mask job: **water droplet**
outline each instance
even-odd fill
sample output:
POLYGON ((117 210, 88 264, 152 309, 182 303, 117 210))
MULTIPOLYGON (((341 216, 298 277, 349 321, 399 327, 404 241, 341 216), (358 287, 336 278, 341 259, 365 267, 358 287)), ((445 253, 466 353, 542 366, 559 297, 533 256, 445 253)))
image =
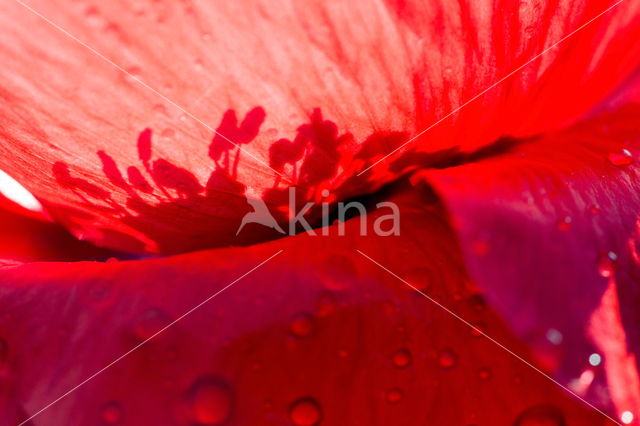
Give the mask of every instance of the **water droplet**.
POLYGON ((393 388, 386 391, 385 396, 385 400, 390 404, 396 404, 400 402, 403 398, 404 394, 402 390, 398 388, 393 388))
POLYGON ((633 161, 633 157, 630 151, 626 149, 622 149, 621 151, 617 152, 613 152, 608 154, 608 159, 611 164, 617 166, 625 166, 630 165, 633 161))
POLYGON ((125 80, 130 83, 136 83, 140 77, 141 72, 141 68, 140 68, 136 66, 133 66, 126 69, 125 80))
POLYGON ((478 293, 471 295, 468 299, 471 306, 475 311, 480 312, 484 311, 486 307, 486 301, 483 295, 478 293))
POLYGON ((404 348, 395 352, 392 357, 392 362, 395 367, 400 368, 405 368, 409 366, 412 362, 412 357, 411 353, 408 349, 404 348))
POLYGON ((142 340, 146 340, 155 334, 160 330, 171 322, 171 318, 167 314, 160 310, 156 309, 150 309, 141 314, 138 318, 134 326, 134 332, 136 336, 142 340))
POLYGON ((599 207, 595 205, 593 205, 589 208, 589 212, 593 215, 595 216, 600 214, 601 211, 599 207))
POLYGON ((88 24, 94 26, 99 26, 102 22, 99 11, 96 7, 92 6, 90 6, 84 11, 85 18, 88 24))
POLYGON ((483 381, 487 381, 492 377, 492 373, 490 369, 487 368, 483 368, 479 370, 479 378, 483 381))
POLYGON ((595 367, 596 366, 600 365, 601 361, 601 356, 597 353, 592 353, 589 357, 589 364, 595 367))
POLYGON ((204 65, 201 59, 196 59, 194 63, 194 69, 199 72, 203 71, 204 69, 204 65))
POLYGON ((571 227, 572 220, 570 216, 566 216, 562 218, 557 222, 557 228, 561 231, 568 231, 571 227))
POLYGON ((519 5, 520 13, 524 13, 528 7, 528 2, 523 0, 519 2, 519 5))
POLYGON ((153 108, 154 112, 166 116, 168 116, 168 111, 164 104, 156 104, 153 108))
POLYGON ((161 136, 162 137, 166 139, 171 139, 175 137, 176 133, 174 129, 168 128, 163 130, 162 129, 161 136))
POLYGON ((615 263, 617 260, 617 255, 613 252, 609 251, 611 252, 601 255, 598 264, 598 271, 601 276, 605 278, 609 278, 612 277, 615 271, 615 263))
POLYGON ((634 419, 634 414, 629 411, 624 411, 621 415, 621 421, 625 424, 630 424, 634 419))
POLYGON ((121 422, 123 417, 123 411, 122 407, 118 402, 114 401, 110 401, 103 406, 101 410, 101 416, 103 421, 108 424, 116 424, 121 422))
POLYGON ((422 267, 418 267, 411 270, 406 274, 406 279, 412 286, 421 291, 427 291, 431 285, 432 279, 433 281, 434 272, 427 268, 422 267))
POLYGON ((206 41, 211 40, 212 38, 211 34, 207 32, 203 32, 205 33, 202 33, 202 39, 206 41))
POLYGON ((480 337, 486 334, 486 325, 481 322, 477 322, 473 324, 473 326, 470 331, 473 337, 480 337))
POLYGON ((90 283, 83 289, 86 294, 87 302, 95 304, 101 304, 106 302, 110 299, 111 295, 111 288, 105 283, 90 283))
POLYGON ((342 290, 354 284, 354 279, 356 275, 356 269, 352 260, 346 256, 338 255, 333 255, 325 258, 322 272, 323 282, 326 287, 333 290, 342 290))
POLYGON ((289 415, 292 422, 298 426, 312 426, 320 424, 322 420, 322 411, 320 406, 314 398, 306 397, 298 400, 291 404, 289 411, 289 415))
POLYGON ((278 136, 279 132, 277 128, 270 128, 265 131, 265 133, 266 137, 272 139, 276 138, 278 136))
POLYGON ((296 337, 301 338, 310 336, 313 332, 314 328, 314 320, 312 316, 308 314, 304 313, 296 314, 290 324, 290 333, 296 337))
POLYGON ((319 300, 317 306, 317 315, 323 317, 328 315, 332 313, 336 308, 336 301, 334 295, 330 293, 325 293, 327 294, 322 295, 319 300))
POLYGON ((547 340, 552 343, 552 344, 557 345, 561 344, 563 340, 563 336, 561 332, 559 330, 552 328, 551 328, 547 330, 546 335, 547 340))
POLYGON ((454 368, 458 361, 457 356, 452 350, 446 349, 441 351, 438 357, 438 362, 441 368, 446 369, 454 368))
POLYGON ((513 425, 514 426, 567 426, 562 410, 555 406, 546 404, 541 404, 530 407, 525 410, 518 416, 513 425))
POLYGON ((203 425, 217 425, 225 422, 231 417, 234 403, 234 398, 231 389, 224 380, 214 376, 203 376, 194 382, 187 392, 186 396, 189 404, 191 417, 197 423, 203 425))
POLYGON ((535 33, 536 29, 534 26, 530 26, 525 29, 525 35, 527 39, 531 39, 535 33))

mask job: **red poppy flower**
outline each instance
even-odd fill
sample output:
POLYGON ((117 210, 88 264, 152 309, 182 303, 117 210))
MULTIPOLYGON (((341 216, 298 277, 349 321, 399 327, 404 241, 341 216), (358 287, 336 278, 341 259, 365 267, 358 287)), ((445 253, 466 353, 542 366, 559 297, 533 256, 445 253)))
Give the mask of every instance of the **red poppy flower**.
POLYGON ((483 1, 215 2, 149 0, 136 2, 6 0, 1 7, 0 135, 3 139, 0 167, 30 192, 19 193, 4 185, 0 281, 0 409, 2 424, 245 425, 573 425, 634 424, 640 416, 640 379, 638 375, 640 276, 638 169, 640 100, 636 73, 640 64, 640 4, 633 1, 483 1), (339 207, 348 201, 359 215, 345 221, 339 207), (390 223, 387 206, 399 208, 390 223), (36 197, 25 208, 21 195, 36 197))

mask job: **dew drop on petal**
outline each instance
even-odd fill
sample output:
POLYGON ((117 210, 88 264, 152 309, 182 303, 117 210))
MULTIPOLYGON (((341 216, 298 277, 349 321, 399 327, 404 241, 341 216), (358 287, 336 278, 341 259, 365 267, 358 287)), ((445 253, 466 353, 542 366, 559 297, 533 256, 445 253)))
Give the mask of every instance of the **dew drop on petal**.
POLYGON ((598 271, 601 276, 605 278, 609 278, 612 277, 615 271, 615 264, 617 260, 617 255, 613 252, 609 252, 604 254, 600 256, 598 263, 598 271))
POLYGON ((438 362, 441 368, 446 369, 450 369, 456 366, 458 361, 457 356, 454 352, 448 349, 446 349, 441 351, 438 357, 438 362))
POLYGON ((608 159, 611 164, 617 166, 625 166, 630 165, 633 161, 633 157, 630 151, 626 149, 622 149, 621 151, 617 152, 613 152, 608 154, 608 159))
POLYGON ((95 7, 94 6, 90 6, 85 10, 84 14, 86 21, 89 25, 95 26, 99 26, 102 22, 102 21, 99 10, 95 7))
POLYGON ((164 312, 158 309, 149 309, 141 314, 137 319, 134 325, 133 330, 135 335, 142 340, 145 340, 151 337, 171 322, 171 318, 164 312))
POLYGON ((385 393, 385 400, 390 404, 396 404, 400 402, 403 398, 404 394, 402 390, 398 388, 394 388, 387 390, 385 393))
POLYGON ((108 424, 117 424, 121 422, 123 418, 123 411, 122 407, 119 402, 114 401, 110 401, 103 406, 101 410, 101 417, 104 422, 108 424))
POLYGON ((395 367, 400 368, 405 368, 409 366, 412 362, 412 357, 411 352, 407 349, 403 348, 395 352, 392 357, 392 362, 395 367))
POLYGON ((195 423, 202 425, 215 425, 223 423, 229 420, 232 414, 234 403, 234 398, 230 386, 223 380, 214 376, 203 376, 194 382, 187 392, 187 398, 189 405, 191 417, 195 423))
POLYGON ((600 355, 597 353, 592 353, 589 357, 589 364, 594 367, 600 365, 601 361, 602 360, 600 355))
POLYGON ((327 293, 322 295, 318 301, 316 310, 318 316, 323 317, 327 316, 334 312, 336 308, 336 300, 334 295, 330 293, 327 293))
POLYGON ((523 411, 517 418, 513 425, 514 426, 567 426, 567 424, 563 413, 561 409, 555 406, 547 404, 542 404, 530 407, 523 411))
POLYGON ((486 326, 484 323, 480 322, 475 322, 477 323, 472 324, 472 328, 470 330, 472 336, 476 337, 480 337, 486 334, 486 326))
POLYGON ((479 372, 479 378, 483 381, 488 381, 492 377, 492 373, 490 369, 486 368, 482 368, 479 372))
POLYGON ((174 138, 176 134, 175 130, 174 130, 170 128, 167 128, 163 130, 162 129, 161 136, 162 137, 166 139, 170 139, 174 138))
POLYGON ((314 398, 306 397, 298 400, 291 404, 289 411, 290 419, 295 426, 310 426, 319 425, 322 420, 322 411, 320 406, 314 398))
POLYGON ((290 324, 290 333, 294 336, 299 338, 308 337, 313 333, 314 329, 314 320, 312 316, 308 314, 304 313, 299 314, 295 315, 290 324))
POLYGON ((162 104, 156 104, 153 108, 154 112, 164 116, 169 116, 167 108, 162 104))
POLYGON ((565 232, 570 230, 572 221, 571 217, 567 216, 566 216, 564 217, 563 217, 558 221, 556 227, 557 225, 558 230, 565 232))
POLYGON ((274 139, 278 136, 279 132, 277 128, 270 128, 265 131, 265 136, 268 138, 274 139))
POLYGON ((128 82, 132 83, 136 83, 140 77, 141 72, 141 68, 140 68, 136 66, 133 66, 126 69, 125 80, 128 82))
POLYGON ((339 255, 333 255, 326 258, 324 261, 322 272, 323 282, 326 287, 332 290, 342 290, 354 284, 356 273, 356 269, 352 260, 345 256, 339 255))
POLYGON ((563 336, 561 332, 559 330, 552 328, 551 328, 547 330, 546 335, 547 340, 552 343, 552 344, 557 345, 561 344, 563 340, 563 336))
POLYGON ((483 295, 479 293, 475 293, 477 294, 470 295, 468 299, 471 306, 475 311, 480 312, 484 311, 486 307, 486 301, 483 295))
POLYGON ((621 417, 620 417, 623 424, 630 424, 634 419, 634 414, 629 411, 624 411, 621 415, 621 417))
POLYGON ((531 39, 535 33, 536 28, 532 26, 530 26, 525 29, 525 34, 527 39, 531 39))
POLYGON ((431 285, 431 282, 433 279, 434 272, 427 268, 422 267, 418 267, 413 269, 406 274, 406 280, 412 286, 421 291, 425 291, 429 289, 431 285))

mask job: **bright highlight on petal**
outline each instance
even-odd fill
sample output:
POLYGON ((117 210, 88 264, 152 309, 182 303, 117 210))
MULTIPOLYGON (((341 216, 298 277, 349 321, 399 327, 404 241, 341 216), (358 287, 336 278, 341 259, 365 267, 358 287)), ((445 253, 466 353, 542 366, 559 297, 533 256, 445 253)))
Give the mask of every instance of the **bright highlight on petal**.
POLYGON ((0 193, 13 202, 28 210, 39 213, 43 213, 44 210, 40 202, 25 188, 18 182, 5 172, 0 169, 0 193))
MULTIPOLYGON (((0 113, 0 167, 25 184, 51 214, 77 236, 101 245, 134 252, 174 253, 263 241, 279 236, 277 232, 234 234, 252 199, 263 199, 274 213, 286 208, 284 193, 290 187, 298 188, 300 201, 317 200, 322 190, 329 189, 337 201, 370 193, 419 167, 443 167, 457 162, 462 154, 482 153, 503 137, 527 138, 577 121, 629 76, 640 61, 640 28, 632 20, 640 5, 630 0, 515 1, 511 0, 379 0, 352 0, 335 4, 321 0, 246 0, 236 3, 204 1, 126 1, 70 1, 65 8, 48 0, 6 1, 1 4, 0 101, 11 106, 0 113), (476 96, 473 101, 382 163, 357 175, 476 96)), ((622 164, 630 160, 622 150, 612 161, 622 164)))

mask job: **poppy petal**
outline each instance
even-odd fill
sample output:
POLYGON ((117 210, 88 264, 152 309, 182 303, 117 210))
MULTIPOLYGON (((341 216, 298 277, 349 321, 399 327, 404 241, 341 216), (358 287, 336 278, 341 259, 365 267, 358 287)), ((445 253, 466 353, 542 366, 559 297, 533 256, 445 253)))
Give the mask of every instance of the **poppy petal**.
MULTIPOLYGON (((477 333, 480 328, 527 359, 527 350, 510 333, 467 280, 454 234, 434 197, 395 197, 402 210, 400 236, 358 236, 359 222, 349 221, 342 236, 332 226, 330 235, 300 235, 246 248, 233 248, 199 252, 169 258, 111 263, 34 263, 0 268, 0 330, 3 366, 3 415, 22 421, 34 416, 33 424, 191 425, 196 424, 270 425, 415 424, 558 424, 602 425, 604 417, 573 398, 537 372, 477 333), (475 325, 473 330, 355 250, 360 250, 475 325)), ((376 211, 370 219, 380 220, 384 212, 376 211)))
POLYGON ((13 206, 7 210, 0 207, 0 259, 23 262, 50 261, 104 260, 114 257, 122 258, 127 257, 125 254, 97 247, 87 242, 79 241, 60 225, 26 215, 23 210, 16 212, 12 210, 13 206))
POLYGON ((637 124, 640 114, 640 105, 632 104, 561 132, 544 136, 532 141, 511 144, 502 155, 444 170, 420 172, 415 178, 416 183, 427 182, 443 197, 459 234, 471 276, 486 293, 489 302, 539 355, 564 383, 579 383, 583 374, 594 375, 591 385, 580 388, 584 397, 612 399, 620 416, 628 412, 637 418, 640 411, 640 381, 638 377, 638 365, 640 318, 638 311, 640 296, 638 288, 638 231, 640 206, 637 157, 640 147, 640 135, 637 124))
POLYGON ((581 116, 629 74, 639 60, 637 2, 591 1, 560 2, 556 1, 387 1, 373 6, 366 0, 333 5, 326 2, 253 1, 237 3, 142 1, 68 2, 65 7, 45 1, 4 1, 0 18, 2 33, 0 81, 2 153, 0 167, 18 179, 44 203, 54 217, 84 239, 125 250, 167 253, 260 241, 274 235, 234 234, 242 216, 250 210, 246 199, 262 198, 286 217, 286 187, 299 186, 299 200, 318 199, 325 188, 342 199, 372 191, 412 166, 433 164, 449 157, 452 150, 475 151, 505 134, 520 136, 551 129, 581 116), (356 178, 357 173, 548 48, 548 52, 418 141, 391 167, 379 166, 356 178), (571 34, 560 47, 550 47, 571 34))

